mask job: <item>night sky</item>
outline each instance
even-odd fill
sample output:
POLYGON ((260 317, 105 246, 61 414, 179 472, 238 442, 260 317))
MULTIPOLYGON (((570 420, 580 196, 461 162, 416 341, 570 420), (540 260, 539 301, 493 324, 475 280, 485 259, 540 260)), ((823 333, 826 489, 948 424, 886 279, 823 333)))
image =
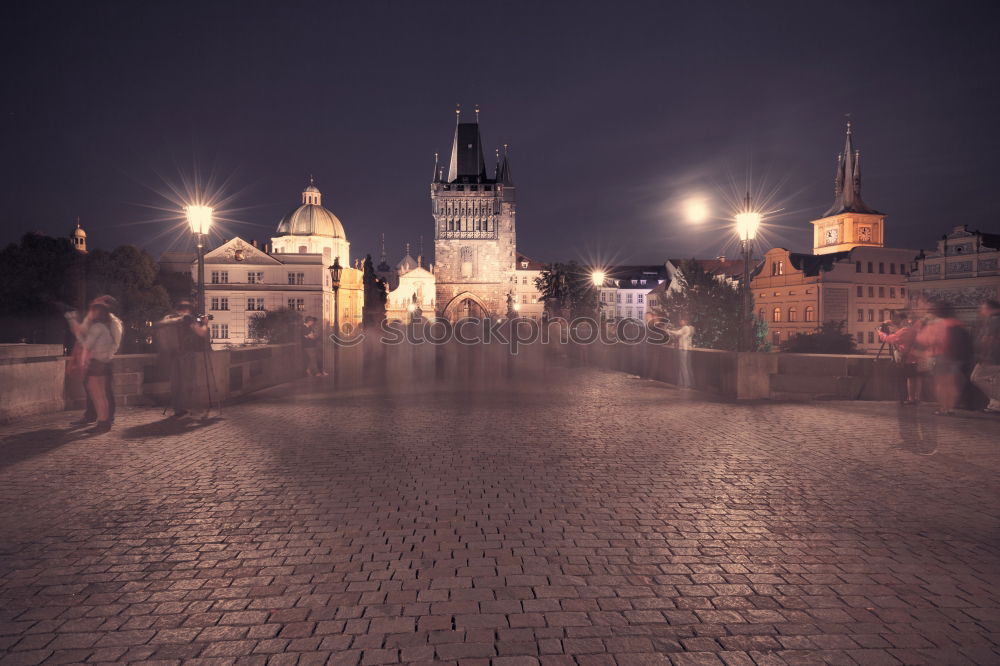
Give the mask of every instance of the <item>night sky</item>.
POLYGON ((1000 56, 997 3, 867 2, 536 2, 279 2, 18 3, 3 14, 0 243, 32 230, 65 236, 79 215, 94 248, 133 242, 153 252, 186 248, 188 239, 160 208, 176 207, 165 194, 184 179, 213 177, 227 199, 220 236, 268 240, 280 217, 299 203, 301 189, 313 173, 327 206, 343 221, 355 256, 378 253, 378 235, 384 231, 390 259, 398 260, 404 242, 434 247, 428 194, 435 152, 449 152, 456 103, 462 103, 467 121, 478 103, 487 151, 508 142, 518 198, 518 250, 542 261, 578 258, 617 264, 734 252, 726 221, 748 178, 772 214, 764 243, 809 251, 811 225, 832 202, 835 155, 843 147, 845 114, 850 112, 862 161, 864 198, 887 216, 887 245, 927 249, 955 224, 1000 233, 995 203, 1000 125, 1000 56), (685 199, 703 196, 715 219, 693 226, 682 214, 685 199))

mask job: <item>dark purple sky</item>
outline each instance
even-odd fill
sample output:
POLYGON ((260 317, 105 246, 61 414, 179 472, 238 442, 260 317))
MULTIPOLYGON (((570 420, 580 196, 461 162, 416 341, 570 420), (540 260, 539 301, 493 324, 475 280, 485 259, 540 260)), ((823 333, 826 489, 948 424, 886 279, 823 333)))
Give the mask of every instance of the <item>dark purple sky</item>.
POLYGON ((956 224, 1000 232, 994 201, 1000 133, 1000 51, 995 32, 1000 13, 988 3, 882 2, 495 2, 328 2, 19 3, 3 15, 0 243, 32 230, 67 234, 78 214, 97 248, 132 242, 152 250, 182 249, 187 241, 152 206, 171 206, 160 193, 196 170, 229 183, 225 234, 266 240, 313 173, 329 208, 343 220, 355 256, 378 251, 378 234, 384 231, 391 258, 423 234, 428 255, 433 242, 428 193, 434 151, 449 151, 455 104, 480 105, 485 146, 509 143, 518 199, 519 250, 542 260, 658 261, 665 257, 733 253, 733 244, 724 221, 749 172, 756 187, 772 194, 771 208, 778 208, 764 242, 806 251, 812 243, 809 222, 831 203, 835 157, 843 144, 844 113, 851 112, 862 157, 865 201, 886 214, 889 245, 924 248, 956 224), (708 198, 715 220, 692 226, 679 213, 679 202, 697 192, 708 198))

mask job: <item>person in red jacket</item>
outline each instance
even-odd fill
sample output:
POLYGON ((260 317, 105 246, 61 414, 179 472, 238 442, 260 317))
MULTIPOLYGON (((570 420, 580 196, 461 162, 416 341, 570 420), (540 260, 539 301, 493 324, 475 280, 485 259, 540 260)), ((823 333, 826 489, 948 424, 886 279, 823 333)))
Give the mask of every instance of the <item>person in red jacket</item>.
POLYGON ((918 404, 921 396, 923 385, 923 374, 918 371, 918 363, 919 353, 916 348, 916 341, 920 328, 916 320, 907 312, 898 312, 893 322, 885 322, 878 332, 881 341, 891 346, 892 356, 901 378, 905 384, 905 399, 902 400, 903 404, 918 404))
POLYGON ((949 303, 937 302, 931 308, 932 319, 917 336, 916 343, 931 360, 931 373, 934 378, 934 386, 939 408, 934 414, 947 415, 953 414, 964 386, 967 370, 971 357, 971 339, 962 322, 955 318, 953 308, 949 303))

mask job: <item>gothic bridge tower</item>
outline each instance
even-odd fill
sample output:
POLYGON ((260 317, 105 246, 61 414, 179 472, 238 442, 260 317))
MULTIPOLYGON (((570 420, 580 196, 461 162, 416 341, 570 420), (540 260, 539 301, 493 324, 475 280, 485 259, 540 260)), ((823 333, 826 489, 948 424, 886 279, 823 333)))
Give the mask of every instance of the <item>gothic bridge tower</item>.
POLYGON ((488 177, 476 109, 476 122, 462 122, 458 110, 452 149, 447 171, 436 163, 431 189, 432 211, 435 227, 436 314, 453 321, 466 317, 495 319, 506 316, 508 295, 513 289, 516 251, 515 214, 515 194, 506 147, 502 156, 497 151, 497 160, 492 177, 488 177))

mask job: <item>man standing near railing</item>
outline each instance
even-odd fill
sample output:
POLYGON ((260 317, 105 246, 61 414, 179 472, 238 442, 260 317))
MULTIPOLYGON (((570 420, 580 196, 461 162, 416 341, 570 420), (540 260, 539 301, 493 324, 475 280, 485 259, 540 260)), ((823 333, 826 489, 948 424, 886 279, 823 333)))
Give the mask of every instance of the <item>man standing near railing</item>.
POLYGON ((668 329, 668 333, 676 339, 679 352, 679 377, 678 386, 688 388, 693 386, 692 374, 690 362, 690 351, 692 348, 694 329, 686 318, 680 318, 680 327, 676 329, 668 329))

